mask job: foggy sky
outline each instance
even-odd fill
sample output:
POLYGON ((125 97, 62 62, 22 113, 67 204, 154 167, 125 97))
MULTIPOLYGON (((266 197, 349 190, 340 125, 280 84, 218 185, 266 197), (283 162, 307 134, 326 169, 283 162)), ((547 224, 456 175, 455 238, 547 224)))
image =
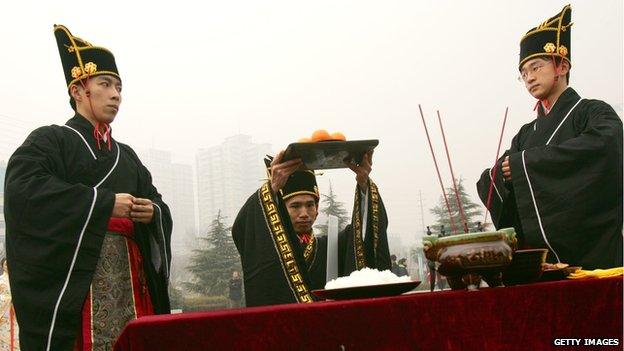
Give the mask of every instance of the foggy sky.
MULTIPOLYGON (((0 160, 5 159, 33 127, 46 124, 62 124, 72 116, 52 28, 54 23, 66 25, 74 35, 114 52, 123 82, 123 103, 113 126, 113 136, 131 146, 172 150, 175 161, 194 165, 196 149, 219 145, 226 137, 239 133, 251 135, 256 143, 271 143, 276 151, 319 128, 342 132, 350 139, 379 139, 372 174, 389 211, 390 232, 401 233, 405 241, 413 240, 422 228, 418 193, 422 190, 426 225, 434 220, 427 209, 436 205, 440 192, 418 111, 418 103, 423 105, 446 187, 451 183, 435 114, 439 109, 444 121, 455 173, 463 178, 474 201, 479 203, 474 184, 482 171, 493 163, 505 106, 510 109, 502 153, 520 126, 533 120, 535 101, 516 79, 520 38, 526 31, 559 12, 568 1, 353 1, 212 1, 201 4, 188 1, 174 1, 163 7, 150 2, 111 1, 107 2, 5 2, 0 11, 0 122, 10 126, 1 133, 0 160)), ((571 84, 582 97, 598 98, 621 107, 623 99, 623 1, 571 1, 573 11, 571 84)), ((330 178, 341 200, 351 204, 356 177, 348 170, 326 172, 319 182, 323 193, 330 178)))

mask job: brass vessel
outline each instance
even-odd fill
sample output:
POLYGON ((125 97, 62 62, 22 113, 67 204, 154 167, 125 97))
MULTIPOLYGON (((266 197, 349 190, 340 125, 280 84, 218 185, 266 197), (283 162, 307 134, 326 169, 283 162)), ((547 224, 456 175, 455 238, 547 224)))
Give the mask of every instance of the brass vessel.
POLYGON ((435 235, 423 237, 423 248, 426 258, 436 263, 437 271, 446 277, 451 289, 465 289, 474 290, 478 288, 481 279, 485 279, 489 286, 502 286, 501 272, 512 262, 513 253, 517 247, 517 240, 514 228, 504 228, 496 231, 461 234, 439 237, 435 235))

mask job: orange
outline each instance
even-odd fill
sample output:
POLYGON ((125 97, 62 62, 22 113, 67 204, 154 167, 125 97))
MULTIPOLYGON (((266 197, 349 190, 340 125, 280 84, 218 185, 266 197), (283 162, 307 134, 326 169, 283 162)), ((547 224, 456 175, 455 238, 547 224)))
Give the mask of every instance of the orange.
POLYGON ((322 129, 321 129, 313 132, 311 139, 312 142, 316 142, 323 141, 331 139, 330 135, 329 134, 326 130, 322 129))
POLYGON ((336 141, 346 141, 346 138, 344 134, 340 132, 335 132, 330 135, 330 139, 336 141))
POLYGON ((302 138, 298 140, 298 143, 307 143, 311 142, 310 138, 302 138))

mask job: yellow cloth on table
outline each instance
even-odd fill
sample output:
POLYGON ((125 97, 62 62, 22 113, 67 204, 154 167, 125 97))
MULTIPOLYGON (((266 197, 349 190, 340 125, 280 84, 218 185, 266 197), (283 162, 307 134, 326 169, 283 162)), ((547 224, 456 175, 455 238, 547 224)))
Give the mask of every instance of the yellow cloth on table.
POLYGON ((624 272, 624 267, 618 267, 614 268, 607 269, 585 270, 579 270, 575 272, 568 275, 568 279, 575 279, 598 278, 606 278, 611 277, 622 276, 624 272))

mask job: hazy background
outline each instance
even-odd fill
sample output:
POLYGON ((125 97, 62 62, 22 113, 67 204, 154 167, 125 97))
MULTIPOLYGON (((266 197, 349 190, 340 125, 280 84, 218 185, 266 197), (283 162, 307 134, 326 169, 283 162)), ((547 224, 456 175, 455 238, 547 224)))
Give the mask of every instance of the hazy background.
MULTIPOLYGON (((197 149, 215 146, 235 134, 250 135, 254 143, 270 143, 274 152, 320 128, 342 132, 350 139, 380 139, 374 158, 373 178, 379 186, 390 217, 390 231, 409 244, 422 234, 422 225, 434 222, 428 210, 436 204, 440 192, 417 106, 423 105, 446 186, 452 184, 435 115, 437 109, 441 110, 456 176, 464 178, 474 202, 479 202, 474 185, 482 171, 493 162, 505 107, 510 109, 503 145, 503 151, 521 125, 534 119, 534 100, 517 80, 519 40, 525 32, 561 10, 567 1, 357 1, 212 1, 208 2, 172 1, 163 6, 150 2, 116 1, 99 2, 37 1, 3 2, 0 12, 0 161, 6 160, 34 126, 63 123, 72 116, 52 28, 54 23, 66 25, 76 36, 114 51, 123 82, 123 105, 113 127, 113 137, 136 148, 150 148, 171 151, 174 162, 195 166, 197 149), (425 218, 421 217, 419 191, 422 195, 425 218)), ((621 116, 623 96, 623 6, 621 0, 571 1, 573 10, 571 84, 582 97, 602 99, 613 105, 621 116)), ((355 181, 349 170, 329 171, 319 181, 322 192, 327 191, 329 179, 350 211, 355 181)))

